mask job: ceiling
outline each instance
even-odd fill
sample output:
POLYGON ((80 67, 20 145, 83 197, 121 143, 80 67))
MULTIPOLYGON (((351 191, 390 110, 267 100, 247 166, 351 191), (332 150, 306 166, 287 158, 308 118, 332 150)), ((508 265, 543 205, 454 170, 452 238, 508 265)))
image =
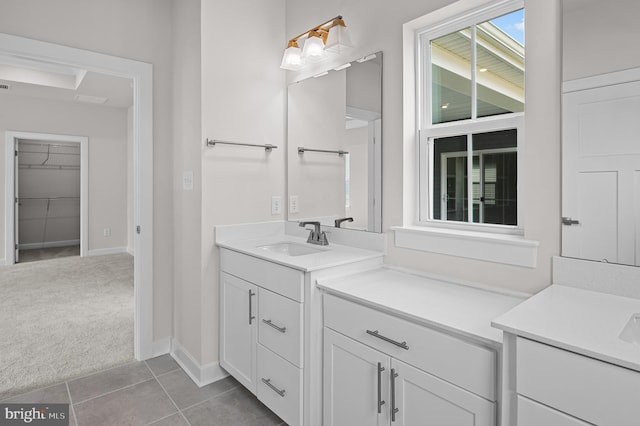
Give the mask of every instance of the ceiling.
POLYGON ((68 102, 86 103, 117 108, 127 108, 133 104, 133 93, 130 79, 106 75, 58 64, 42 62, 15 56, 0 56, 0 84, 9 87, 0 89, 0 95, 22 96, 68 102))

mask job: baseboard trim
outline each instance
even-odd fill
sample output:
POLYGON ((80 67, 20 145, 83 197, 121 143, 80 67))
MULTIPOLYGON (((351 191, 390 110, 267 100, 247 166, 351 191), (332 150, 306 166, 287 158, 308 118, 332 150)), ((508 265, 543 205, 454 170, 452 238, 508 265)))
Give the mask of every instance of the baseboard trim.
POLYGON ((166 337, 161 339, 160 339, 153 342, 152 355, 154 357, 156 357, 170 353, 171 349, 171 337, 166 337))
POLYGON ((171 339, 171 349, 170 354, 174 359, 189 376, 199 388, 222 379, 228 376, 228 374, 225 370, 221 368, 218 362, 211 363, 201 366, 187 350, 175 339, 171 339))
POLYGON ((127 247, 126 250, 126 252, 132 256, 134 256, 134 248, 132 247, 127 247))
POLYGON ((75 246, 80 245, 80 240, 79 239, 75 240, 69 240, 46 242, 18 244, 18 250, 24 250, 46 248, 62 247, 71 246, 75 246))
POLYGON ((94 249, 88 251, 88 256, 96 256, 114 254, 127 253, 127 248, 125 247, 115 247, 113 248, 94 249))

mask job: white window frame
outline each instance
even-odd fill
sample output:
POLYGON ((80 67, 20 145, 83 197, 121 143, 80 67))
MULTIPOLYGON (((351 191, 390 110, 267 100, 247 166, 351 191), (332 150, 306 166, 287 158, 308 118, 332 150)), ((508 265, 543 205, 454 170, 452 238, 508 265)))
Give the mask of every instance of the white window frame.
MULTIPOLYGON (((432 85, 430 46, 432 40, 471 27, 472 31, 472 43, 475 39, 475 25, 491 20, 495 18, 524 8, 524 1, 500 1, 478 11, 474 11, 450 20, 444 23, 435 25, 416 31, 416 70, 419 149, 418 215, 416 223, 420 226, 439 227, 452 229, 515 235, 524 235, 524 192, 521 184, 523 180, 522 153, 524 149, 524 113, 513 113, 477 118, 476 74, 475 67, 471 67, 472 107, 472 119, 432 124, 432 99, 429 91, 432 85), (515 129, 517 133, 518 202, 517 207, 517 225, 480 224, 471 222, 449 221, 445 219, 433 219, 434 208, 432 199, 433 185, 429 170, 433 170, 433 139, 464 135, 469 135, 509 129, 515 129)), ((475 63, 475 43, 472 44, 472 63, 475 63)), ((472 162, 468 162, 468 178, 471 179, 472 162)), ((468 143, 468 157, 472 156, 472 145, 468 143)))
POLYGON ((403 119, 404 157, 404 178, 408 179, 403 196, 404 215, 402 225, 390 227, 394 234, 394 242, 397 247, 503 264, 533 268, 537 265, 538 242, 524 238, 525 224, 522 214, 525 210, 526 202, 523 186, 523 171, 525 147, 524 139, 525 131, 523 113, 517 113, 485 117, 464 123, 469 127, 461 132, 460 122, 448 122, 427 127, 422 125, 425 116, 431 117, 430 102, 424 108, 421 103, 426 85, 420 67, 420 35, 429 32, 436 38, 517 10, 524 8, 524 0, 462 0, 403 24, 404 51, 403 56, 403 95, 404 115, 403 119), (517 227, 500 225, 460 223, 441 221, 425 221, 420 212, 428 212, 429 192, 424 191, 430 183, 428 177, 429 163, 419 159, 429 159, 429 138, 434 138, 502 130, 517 129, 518 193, 518 223, 517 227))

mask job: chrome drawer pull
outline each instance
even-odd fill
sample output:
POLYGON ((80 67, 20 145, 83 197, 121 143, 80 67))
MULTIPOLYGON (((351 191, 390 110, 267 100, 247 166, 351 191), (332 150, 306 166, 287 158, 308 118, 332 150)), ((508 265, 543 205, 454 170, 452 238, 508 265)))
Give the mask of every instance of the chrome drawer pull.
POLYGON ((286 331, 286 327, 280 327, 272 323, 272 320, 267 320, 263 319, 262 322, 268 325, 273 328, 282 333, 285 333, 286 331))
POLYGON ((409 347, 406 343, 406 341, 400 342, 394 340, 379 334, 378 330, 373 331, 369 330, 366 330, 366 333, 387 342, 409 351, 409 347))
POLYGON ((385 369, 381 364, 379 361, 377 364, 377 378, 378 380, 377 385, 378 403, 377 401, 378 409, 378 414, 382 414, 382 407, 385 403, 386 402, 382 399, 381 378, 381 374, 385 369))
POLYGON ((260 380, 264 383, 275 392, 281 396, 282 397, 284 397, 286 392, 284 389, 282 390, 279 389, 272 384, 271 383, 271 379, 267 379, 263 378, 260 380))
POLYGON ((252 320, 256 318, 254 317, 252 311, 253 311, 252 306, 252 297, 256 295, 251 289, 248 290, 249 302, 249 325, 253 324, 252 323, 252 320))
POLYGON ((391 421, 394 422, 396 421, 396 415, 399 411, 400 410, 396 407, 395 390, 395 380, 398 376, 395 369, 392 368, 391 371, 390 384, 391 388, 390 393, 391 391, 391 421))

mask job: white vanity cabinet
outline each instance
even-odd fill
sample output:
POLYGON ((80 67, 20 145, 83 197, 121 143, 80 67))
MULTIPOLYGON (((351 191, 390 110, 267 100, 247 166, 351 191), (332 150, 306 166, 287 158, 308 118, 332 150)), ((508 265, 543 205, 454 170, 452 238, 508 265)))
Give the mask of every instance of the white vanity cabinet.
MULTIPOLYGON (((368 252, 364 255, 352 256, 352 262, 341 263, 333 262, 324 267, 311 270, 302 270, 226 248, 220 248, 220 365, 290 426, 314 426, 322 424, 322 313, 320 292, 315 286, 316 279, 326 274, 331 275, 370 269, 381 264, 382 254, 368 252)), ((333 250, 337 252, 341 248, 334 246, 333 250)))
POLYGON ((516 361, 518 425, 523 426, 538 424, 541 418, 555 418, 553 425, 585 425, 589 424, 618 426, 637 425, 640 420, 639 394, 640 390, 640 373, 538 342, 519 337, 517 339, 516 361))
POLYGON ((302 345, 303 307, 302 303, 303 273, 280 265, 223 249, 221 254, 220 307, 221 332, 220 337, 220 365, 290 425, 302 425, 302 345))
POLYGON ((494 426, 496 422, 496 377, 497 355, 495 350, 459 338, 453 334, 444 333, 330 294, 324 294, 324 426, 371 425, 408 425, 494 426))

